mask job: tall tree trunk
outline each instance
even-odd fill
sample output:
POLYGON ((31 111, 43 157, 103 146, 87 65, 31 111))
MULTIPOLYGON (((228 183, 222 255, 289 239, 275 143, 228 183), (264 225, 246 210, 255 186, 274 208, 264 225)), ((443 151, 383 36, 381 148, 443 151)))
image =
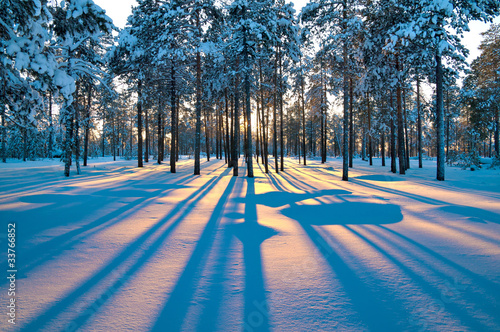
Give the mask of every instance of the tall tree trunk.
POLYGON ((176 163, 177 157, 176 159, 177 143, 177 118, 176 95, 176 87, 175 76, 174 65, 172 62, 171 69, 171 93, 170 91, 171 99, 170 105, 171 111, 171 127, 170 162, 170 169, 171 173, 176 173, 176 163))
POLYGON ((225 105, 225 117, 226 123, 225 138, 226 136, 225 144, 226 142, 225 151, 225 160, 229 168, 230 166, 231 168, 230 155, 230 149, 229 128, 229 105, 227 89, 226 87, 224 91, 225 105))
POLYGON ((90 123, 91 119, 90 114, 91 114, 92 96, 92 86, 89 84, 87 92, 87 105, 85 114, 84 127, 85 132, 84 133, 84 147, 83 166, 87 166, 88 156, 89 135, 90 129, 90 123))
POLYGON ((409 141, 408 124, 408 120, 406 102, 406 93, 404 89, 403 90, 403 106, 404 122, 405 142, 405 150, 406 164, 405 162, 406 169, 410 169, 410 148, 409 141))
POLYGON ((496 105, 495 120, 495 128, 494 137, 495 153, 497 158, 500 159, 500 136, 499 132, 500 128, 500 108, 498 104, 496 105))
MULTIPOLYGON (((396 91, 397 121, 398 131, 397 140, 397 144, 399 163, 399 173, 403 175, 405 174, 406 166, 405 152, 404 137, 404 125, 403 120, 402 101, 402 97, 401 84, 403 83, 398 80, 396 91)), ((396 56, 396 70, 399 76, 400 70, 401 72, 400 65, 399 56, 396 56)))
POLYGON ((77 104, 77 106, 75 109, 75 119, 74 124, 75 122, 74 137, 75 157, 75 162, 77 170, 77 171, 78 176, 81 172, 80 167, 80 140, 79 136, 80 122, 79 116, 80 110, 79 112, 80 105, 77 104))
POLYGON ((386 131, 382 130, 381 135, 381 154, 382 166, 386 166, 386 162, 385 145, 385 132, 386 131))
POLYGON ((26 162, 28 157, 28 139, 27 135, 28 131, 27 125, 28 127, 28 121, 26 117, 25 116, 23 120, 24 124, 24 127, 22 127, 22 134, 23 140, 22 138, 23 144, 23 162, 26 162))
POLYGON ((282 65, 282 60, 281 49, 282 48, 278 47, 279 59, 279 93, 280 121, 280 158, 281 156, 280 165, 280 170, 284 172, 284 153, 285 149, 284 144, 284 131, 283 126, 284 122, 283 117, 283 87, 282 80, 283 82, 282 65))
MULTIPOLYGON (((343 75, 343 152, 343 168, 342 181, 348 181, 348 174, 349 166, 348 168, 349 152, 349 136, 349 84, 348 61, 348 44, 346 40, 343 41, 343 63, 342 67, 343 75)), ((342 0, 343 10, 343 18, 342 29, 345 33, 347 30, 347 0, 342 0)))
POLYGON ((417 97, 416 95, 417 101, 417 148, 418 152, 419 168, 423 168, 423 164, 422 145, 422 117, 421 113, 420 92, 420 78, 418 74, 417 75, 417 97))
MULTIPOLYGON (((49 94, 49 110, 48 108, 49 114, 49 131, 48 152, 48 156, 51 160, 53 157, 53 115, 52 117, 53 100, 52 91, 50 91, 49 94)), ((4 114, 2 114, 2 127, 4 127, 4 114)), ((4 141, 2 141, 2 144, 4 144, 4 141)), ((2 148, 5 149, 4 145, 2 148)), ((3 157, 4 153, 2 153, 3 157)))
POLYGON ((113 156, 113 160, 116 161, 116 130, 115 123, 115 119, 113 116, 112 121, 112 142, 113 156))
MULTIPOLYGON (((302 142, 303 158, 303 162, 305 166, 307 164, 306 157, 306 131, 305 110, 305 89, 304 84, 305 86, 305 81, 303 76, 303 72, 301 72, 301 90, 302 110, 301 108, 302 114, 302 142)), ((300 65, 301 67, 301 71, 302 69, 302 59, 300 65)))
MULTIPOLYGON (((247 128, 246 132, 247 138, 247 152, 248 156, 247 161, 247 177, 252 178, 254 177, 253 170, 253 159, 252 155, 253 151, 252 136, 251 115, 250 84, 250 72, 249 53, 248 49, 245 49, 245 63, 246 67, 245 78, 245 88, 246 108, 246 112, 247 128)), ((245 48, 247 48, 246 39, 246 32, 245 35, 245 48)))
MULTIPOLYGON (((257 96, 256 107, 256 149, 255 147, 256 161, 258 165, 259 163, 259 157, 261 154, 260 144, 261 142, 260 136, 261 132, 260 110, 260 104, 257 96)), ((263 157, 262 155, 262 159, 263 161, 263 157)))
MULTIPOLYGON (((2 161, 4 163, 6 163, 7 156, 6 145, 6 139, 7 139, 6 135, 6 131, 5 112, 5 105, 1 104, 2 110, 2 115, 1 113, 2 119, 1 123, 2 127, 1 149, 2 161)), ((50 142, 50 137, 49 140, 50 142)), ((50 147, 49 150, 50 152, 50 147)))
POLYGON ((268 156, 268 124, 269 126, 268 117, 268 109, 265 105, 264 97, 264 93, 262 85, 263 80, 262 69, 262 65, 260 62, 259 69, 259 78, 260 94, 262 118, 262 125, 263 149, 263 153, 265 169, 265 174, 269 173, 268 156))
POLYGON ((232 156, 233 162, 233 176, 238 176, 238 172, 239 164, 238 166, 240 139, 240 130, 239 107, 239 97, 240 99, 239 92, 239 74, 236 75, 235 85, 234 118, 234 125, 233 148, 232 156))
POLYGON ((368 93, 367 94, 367 101, 368 121, 368 147, 369 161, 369 165, 372 166, 373 164, 373 152, 371 128, 371 121, 372 119, 370 99, 368 93))
POLYGON ((390 110, 391 132, 391 136, 390 140, 391 150, 391 172, 393 173, 397 173, 396 158, 397 151, 396 148, 396 125, 395 123, 396 119, 394 107, 393 93, 391 90, 390 95, 390 110))
MULTIPOLYGON (((199 49, 196 54, 196 120, 195 143, 195 156, 194 175, 200 175, 200 161, 201 139, 201 107, 202 109, 201 100, 201 55, 199 49)), ((199 40, 201 43, 200 17, 199 10, 197 10, 196 15, 196 25, 198 33, 199 40)))
POLYGON ((274 73, 274 95, 273 116, 273 132, 274 130, 273 137, 274 146, 275 166, 275 172, 279 174, 279 165, 278 158, 279 160, 277 149, 278 149, 277 140, 277 94, 278 96, 277 88, 278 90, 277 83, 277 76, 278 58, 276 53, 276 55, 274 73))
POLYGON ((66 128, 65 143, 65 164, 64 175, 69 178, 70 172, 70 168, 72 156, 73 142, 73 130, 74 114, 74 110, 72 104, 66 104, 65 109, 65 124, 66 128))
MULTIPOLYGON (((6 144, 7 138, 6 123, 5 119, 6 113, 6 106, 4 102, 2 102, 1 107, 1 115, 2 119, 1 124, 2 128, 1 129, 2 134, 1 143, 1 154, 2 162, 6 164, 7 154, 6 144)), ((6 96, 6 77, 4 76, 3 78, 2 97, 5 98, 6 96)), ((51 93, 50 95, 50 105, 49 109, 50 115, 50 126, 49 130, 52 130, 52 118, 51 114, 52 106, 52 102, 51 93)), ((49 145, 51 148, 50 142, 50 138, 53 136, 50 136, 51 132, 49 134, 49 145)), ((49 151, 51 151, 50 149, 49 147, 49 151)), ((51 154, 50 157, 52 158, 51 154)))
POLYGON ((445 170, 444 137, 444 121, 443 98, 443 72, 442 67, 441 56, 437 54, 435 57, 436 61, 436 101, 437 141, 437 175, 436 177, 438 181, 445 181, 445 170))
POLYGON ((145 162, 149 162, 149 157, 150 151, 149 147, 150 143, 149 122, 149 112, 147 107, 144 111, 145 123, 145 143, 144 160, 145 162))
POLYGON ((143 143, 142 132, 143 128, 142 123, 142 79, 138 79, 138 89, 137 114, 138 142, 138 167, 143 167, 143 143))
POLYGON ((163 109, 163 105, 162 101, 161 94, 159 94, 158 106, 157 121, 157 133, 158 139, 157 150, 158 148, 157 155, 157 163, 160 164, 162 163, 163 159, 164 145, 163 147, 164 141, 164 139, 162 134, 163 122, 163 115, 162 117, 163 109))
POLYGON ((207 109, 205 112, 205 142, 206 147, 207 161, 210 161, 210 138, 211 140, 209 125, 210 120, 209 115, 207 109))
POLYGON ((352 168, 353 166, 353 160, 355 145, 354 133, 353 104, 354 96, 353 89, 353 85, 352 78, 350 78, 349 81, 349 167, 352 168))

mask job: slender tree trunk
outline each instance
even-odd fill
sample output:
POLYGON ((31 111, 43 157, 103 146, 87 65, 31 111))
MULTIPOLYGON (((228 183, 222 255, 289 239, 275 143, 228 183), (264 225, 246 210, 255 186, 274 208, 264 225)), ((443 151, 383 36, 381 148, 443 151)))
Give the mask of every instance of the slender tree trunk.
POLYGON ((349 81, 349 167, 352 168, 353 166, 353 160, 355 145, 354 133, 353 104, 354 96, 353 89, 353 85, 352 78, 350 78, 349 81))
POLYGON ((210 138, 211 140, 209 125, 210 120, 209 115, 207 110, 206 109, 205 116, 205 142, 206 147, 207 161, 210 161, 210 138))
MULTIPOLYGON (((7 151, 6 146, 7 136, 5 116, 6 116, 6 106, 4 102, 2 102, 1 107, 1 118, 2 116, 1 124, 2 128, 1 129, 2 134, 1 143, 1 154, 2 162, 6 164, 7 158, 7 151)), ((52 108, 52 100, 51 96, 52 96, 51 92, 49 96, 50 100, 49 112, 50 114, 50 126, 49 130, 52 130, 52 112, 51 114, 52 108)), ((6 96, 6 76, 3 77, 2 97, 5 98, 6 96)), ((50 140, 52 132, 49 132, 49 154, 51 150, 51 144, 50 140)), ((51 159, 53 157, 50 155, 51 159)))
MULTIPOLYGON (((51 160, 53 157, 53 115, 52 117, 53 100, 52 91, 50 91, 49 94, 49 131, 48 152, 48 156, 51 160)), ((2 127, 4 127, 4 112, 2 115, 2 127)), ((3 140, 1 144, 5 144, 3 140)), ((2 148, 5 149, 4 145, 2 148)), ((3 157, 4 153, 2 153, 3 157)))
POLYGON ((284 122, 283 117, 283 87, 282 80, 283 82, 282 66, 282 62, 281 49, 279 46, 278 50, 279 56, 279 93, 280 121, 280 158, 281 156, 280 165, 280 170, 284 172, 284 153, 285 149, 284 144, 284 131, 283 126, 284 122))
POLYGON ((251 115, 250 84, 250 73, 249 52, 247 48, 246 37, 246 32, 245 35, 245 42, 244 40, 245 48, 245 64, 246 68, 245 77, 245 88, 246 108, 246 112, 247 128, 246 132, 247 136, 247 152, 248 156, 247 161, 247 177, 252 178, 254 177, 253 170, 253 160, 252 155, 253 151, 252 136, 251 115))
POLYGON ((367 101, 368 121, 368 147, 369 161, 369 165, 372 166, 373 164, 373 147, 372 143, 371 126, 371 117, 372 119, 371 111, 371 107, 369 95, 367 94, 367 101))
MULTIPOLYGON (((303 73, 301 73, 301 91, 302 107, 301 112, 302 110, 302 142, 303 158, 303 162, 305 166, 307 164, 306 157, 306 131, 305 110, 305 89, 304 84, 305 86, 305 81, 303 75, 303 73)), ((302 69, 302 61, 300 65, 302 69)))
POLYGON ((229 152, 230 150, 229 128, 229 104, 228 97, 227 88, 224 90, 225 106, 226 129, 225 134, 226 139, 225 154, 225 160, 228 167, 231 167, 230 156, 229 152))
POLYGON ((391 166, 391 172, 393 173, 397 173, 396 158, 396 126, 395 122, 396 118, 394 108, 393 92, 391 91, 389 97, 390 95, 390 114, 391 128, 390 139, 391 166))
POLYGON ((269 173, 268 156, 268 123, 269 125, 268 116, 268 110, 265 104, 264 97, 264 93, 262 85, 263 80, 262 69, 262 63, 259 67, 260 90, 261 98, 260 96, 261 101, 262 123, 263 151, 265 170, 265 174, 269 173))
POLYGON ((170 169, 171 173, 176 173, 176 162, 177 140, 177 119, 176 96, 176 87, 175 76, 174 65, 172 62, 171 69, 171 106, 170 104, 171 112, 171 130, 170 163, 170 169))
MULTIPOLYGON (((66 99, 64 102, 65 123, 66 127, 65 146, 65 164, 64 175, 69 178, 70 173, 70 169, 72 157, 73 141, 73 125, 75 114, 75 110, 73 106, 74 100, 70 104, 66 99)), ((71 61, 68 61, 67 74, 71 76, 71 61)), ((71 52, 68 52, 68 59, 71 59, 71 52)))
POLYGON ((157 163, 161 165, 163 158, 163 153, 164 149, 163 144, 164 143, 162 133, 163 122, 162 119, 163 105, 161 99, 161 97, 159 97, 158 105, 157 122, 157 133, 158 139, 157 150, 158 148, 157 155, 157 163))
POLYGON ((440 55, 436 55, 436 105, 437 137, 437 175, 436 177, 438 181, 445 181, 445 170, 444 137, 444 123, 443 100, 443 75, 442 64, 440 55))
POLYGON ((81 174, 80 163, 80 140, 79 136, 80 122, 79 106, 78 104, 75 110, 75 117, 74 124, 75 122, 74 137, 75 157, 75 162, 77 170, 77 175, 81 174))
POLYGON ((143 167, 143 143, 142 132, 143 128, 142 123, 142 79, 138 79, 138 91, 137 112, 137 127, 138 131, 137 135, 138 139, 138 167, 143 167))
POLYGON ((417 128, 417 146, 418 152, 419 168, 423 168, 423 164, 422 145, 422 121, 420 97, 420 78, 418 74, 417 76, 417 128))
MULTIPOLYGON (((401 85, 403 83, 398 81, 396 89, 397 119, 398 134, 397 135, 397 144, 399 163, 399 169, 400 169, 399 173, 403 175, 405 174, 406 167, 404 138, 404 125, 403 121, 402 100, 402 96, 401 85)), ((400 67, 399 56, 396 56, 396 70, 398 74, 401 70, 400 67)))
POLYGON ((149 122, 149 112, 147 107, 144 111, 145 123, 145 145, 144 160, 145 162, 149 162, 149 157, 150 151, 149 147, 150 143, 149 122))
POLYGON ((64 172, 64 176, 69 177, 69 169, 71 165, 71 161, 73 149, 73 124, 74 112, 72 104, 67 104, 66 109, 65 126, 66 124, 66 135, 64 145, 64 172))
POLYGON ((89 83, 87 94, 87 104, 84 123, 84 131, 85 129, 84 138, 84 151, 83 162, 83 166, 87 166, 88 156, 89 135, 90 129, 91 114, 92 96, 92 88, 90 84, 89 83))
POLYGON ((24 127, 22 127, 23 146, 23 161, 26 162, 28 157, 28 139, 27 134, 28 130, 27 125, 28 121, 27 121, 26 117, 22 117, 24 118, 24 127))
POLYGON ((406 165, 406 169, 410 169, 410 148, 409 143, 408 122, 407 112, 406 101, 406 94, 404 89, 403 92, 403 106, 404 122, 405 142, 405 152, 406 162, 405 167, 406 165))
POLYGON ((104 116, 103 119, 103 125, 102 132, 101 143, 102 153, 102 157, 106 156, 105 155, 105 125, 106 121, 104 116))
MULTIPOLYGON (((194 175, 200 175, 200 160, 201 138, 201 83, 201 55, 199 49, 196 55, 196 121, 195 144, 195 158, 194 175)), ((196 25, 199 37, 200 37, 199 41, 201 42, 200 22, 199 11, 197 9, 196 16, 196 25)))
MULTIPOLYGON (((258 99, 256 102, 256 149, 255 147, 256 153, 256 161, 258 165, 259 163, 259 157, 261 154, 260 144, 261 142, 260 136, 261 132, 260 110, 260 104, 258 99)), ((262 157, 262 162, 263 160, 263 155, 262 157)))
POLYGON ((500 137, 499 133, 500 123, 500 106, 499 108, 497 103, 497 105, 495 115, 495 128, 494 137, 495 153, 497 158, 500 159, 500 137))
POLYGON ((240 141, 239 143, 240 135, 240 130, 239 107, 239 74, 236 75, 235 89, 234 116, 234 126, 233 149, 233 176, 238 176, 238 170, 239 166, 238 163, 239 155, 239 151, 240 141))
POLYGON ((277 149, 278 149, 277 142, 277 94, 278 96, 277 88, 278 90, 277 83, 277 73, 278 59, 277 55, 276 55, 274 75, 274 95, 273 116, 273 131, 274 129, 273 137, 274 147, 275 165, 275 169, 276 173, 279 173, 279 165, 278 158, 279 160, 277 149))
MULTIPOLYGON (((1 123, 2 127, 2 137, 1 148, 2 162, 5 163, 6 163, 7 159, 6 142, 7 137, 6 136, 6 130, 5 111, 5 105, 1 105, 2 109, 2 115, 1 113, 2 119, 1 123)), ((49 143, 50 141, 50 136, 49 138, 49 143)), ((50 152, 50 147, 49 150, 50 152)))
MULTIPOLYGON (((349 157, 349 112, 349 84, 348 61, 348 44, 346 40, 343 41, 343 64, 342 68, 343 74, 343 137, 343 168, 342 181, 348 181, 348 173, 349 169, 348 165, 349 157)), ((343 6, 343 23, 342 30, 347 32, 347 1, 345 0, 342 2, 343 6)))
POLYGON ((116 161, 116 132, 115 119, 113 116, 112 123, 112 140, 113 156, 113 160, 116 161))
POLYGON ((385 132, 386 131, 382 130, 381 135, 381 152, 382 166, 386 166, 386 162, 385 145, 385 132))

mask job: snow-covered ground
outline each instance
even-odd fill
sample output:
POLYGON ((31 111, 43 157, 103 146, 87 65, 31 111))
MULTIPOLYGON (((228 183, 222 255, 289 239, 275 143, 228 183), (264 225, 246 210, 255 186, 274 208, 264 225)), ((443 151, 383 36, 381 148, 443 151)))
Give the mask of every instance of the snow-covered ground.
MULTIPOLYGON (((192 160, 181 160, 177 174, 169 174, 169 166, 150 163, 141 169, 135 167, 135 161, 113 160, 91 160, 81 175, 64 178, 61 163, 48 161, 0 164, 1 265, 7 275, 7 224, 16 222, 16 331, 294 331, 500 331, 500 171, 483 169, 473 172, 447 167, 446 182, 435 181, 435 162, 426 160, 423 169, 418 169, 415 160, 406 176, 392 174, 375 159, 375 167, 356 159, 348 182, 341 181, 341 159, 330 159, 325 166, 313 160, 306 166, 297 165, 297 160, 287 159, 285 172, 264 174, 261 166, 255 165, 255 179, 233 176, 221 161, 202 162, 202 176, 192 176, 192 160)), ((8 279, 1 277, 0 287, 3 310, 0 331, 13 330, 7 319, 8 279)))

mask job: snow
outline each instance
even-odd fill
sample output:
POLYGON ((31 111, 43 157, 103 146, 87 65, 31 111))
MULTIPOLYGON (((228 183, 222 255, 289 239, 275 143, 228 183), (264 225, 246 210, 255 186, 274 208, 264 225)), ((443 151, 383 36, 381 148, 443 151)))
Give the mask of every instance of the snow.
MULTIPOLYGON (((341 159, 331 159, 324 166, 315 160, 308 160, 308 166, 297 165, 297 159, 286 159, 285 172, 264 174, 260 165, 255 166, 255 178, 235 177, 222 161, 202 162, 202 176, 192 176, 193 159, 181 159, 176 175, 169 173, 169 166, 150 163, 140 170, 134 160, 91 159, 83 174, 65 178, 59 161, 12 162, 0 165, 0 232, 5 238, 8 222, 17 222, 17 248, 18 330, 25 331, 129 331, 172 330, 195 331, 327 331, 500 330, 500 170, 482 169, 474 172, 448 167, 444 183, 435 180, 435 161, 425 160, 422 170, 414 159, 407 175, 392 174, 375 159, 375 167, 356 159, 348 182, 341 181, 341 159)), ((0 255, 1 265, 6 266, 6 255, 0 255)), ((2 319, 0 329, 5 331, 7 322, 2 319)), ((7 289, 5 279, 0 287, 7 289)))

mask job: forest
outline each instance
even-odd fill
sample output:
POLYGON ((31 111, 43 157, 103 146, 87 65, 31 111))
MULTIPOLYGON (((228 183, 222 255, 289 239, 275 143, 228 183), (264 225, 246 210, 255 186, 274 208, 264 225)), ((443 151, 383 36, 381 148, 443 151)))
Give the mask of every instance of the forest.
POLYGON ((94 156, 109 156, 136 159, 138 168, 149 162, 168 163, 173 174, 181 155, 194 159, 194 174, 200 174, 200 158, 224 159, 238 176, 238 158, 245 157, 248 177, 253 177, 254 162, 262 164, 266 173, 284 171, 284 157, 297 157, 304 166, 310 158, 320 158, 323 164, 330 157, 342 157, 342 179, 346 181, 355 157, 373 164, 373 157, 379 157, 384 167, 387 157, 392 172, 403 174, 410 166, 410 158, 418 159, 420 168, 425 158, 437 158, 436 179, 445 180, 445 164, 481 168, 481 157, 492 158, 491 167, 499 166, 500 26, 494 23, 482 36, 480 56, 469 66, 465 59, 469 51, 460 41, 471 20, 491 21, 499 12, 499 1, 415 0, 379 1, 345 0, 313 0, 296 13, 293 5, 282 0, 234 1, 193 0, 138 0, 124 29, 117 29, 104 11, 91 0, 47 1, 43 0, 17 1, 5 0, 0 3, 1 137, 1 159, 17 158, 25 161, 43 158, 60 158, 65 164, 64 175, 69 176, 73 165, 78 175, 94 156))

